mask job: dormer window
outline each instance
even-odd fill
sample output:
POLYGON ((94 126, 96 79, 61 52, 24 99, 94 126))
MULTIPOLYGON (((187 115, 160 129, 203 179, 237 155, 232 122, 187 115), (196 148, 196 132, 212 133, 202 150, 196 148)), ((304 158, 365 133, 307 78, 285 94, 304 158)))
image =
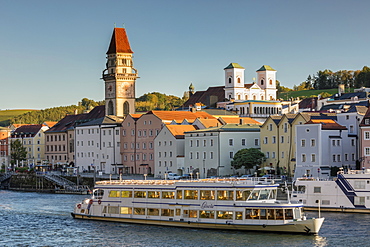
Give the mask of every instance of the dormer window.
POLYGON ((369 125, 370 121, 370 119, 365 119, 365 124, 368 125, 369 125))

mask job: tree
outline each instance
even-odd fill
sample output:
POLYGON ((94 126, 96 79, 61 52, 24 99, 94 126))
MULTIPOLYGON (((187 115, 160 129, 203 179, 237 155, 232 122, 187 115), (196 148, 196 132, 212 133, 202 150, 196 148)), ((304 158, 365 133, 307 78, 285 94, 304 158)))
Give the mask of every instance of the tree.
POLYGON ((231 166, 235 169, 239 169, 243 167, 248 168, 253 168, 253 166, 257 165, 257 166, 261 165, 264 160, 265 162, 265 154, 260 151, 259 149, 253 148, 249 148, 245 149, 242 149, 237 152, 234 156, 232 161, 231 162, 231 166))
POLYGON ((10 145, 11 165, 13 170, 15 164, 17 164, 17 161, 27 160, 26 159, 27 152, 26 149, 23 145, 20 140, 14 140, 16 141, 12 141, 10 145))

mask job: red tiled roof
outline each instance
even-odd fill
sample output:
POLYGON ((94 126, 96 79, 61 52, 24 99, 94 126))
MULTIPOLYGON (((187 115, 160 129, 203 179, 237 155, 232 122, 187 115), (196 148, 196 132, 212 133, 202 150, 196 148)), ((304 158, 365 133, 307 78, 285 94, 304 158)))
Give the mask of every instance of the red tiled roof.
POLYGON ((183 139, 184 137, 184 132, 196 130, 195 126, 191 125, 167 125, 167 127, 174 137, 178 139, 183 139))
POLYGON ((331 119, 312 119, 305 124, 320 124, 322 125, 321 129, 324 130, 344 130, 348 129, 346 127, 339 124, 335 121, 331 119))
POLYGON ((146 114, 153 114, 163 121, 172 121, 181 122, 185 119, 189 121, 190 122, 194 122, 197 118, 214 119, 216 118, 205 112, 193 112, 195 113, 188 111, 160 111, 152 110, 154 111, 150 111, 146 114))
POLYGON ((133 52, 130 47, 130 46, 126 32, 124 28, 114 28, 114 29, 111 40, 108 50, 106 54, 119 53, 133 53, 133 52))

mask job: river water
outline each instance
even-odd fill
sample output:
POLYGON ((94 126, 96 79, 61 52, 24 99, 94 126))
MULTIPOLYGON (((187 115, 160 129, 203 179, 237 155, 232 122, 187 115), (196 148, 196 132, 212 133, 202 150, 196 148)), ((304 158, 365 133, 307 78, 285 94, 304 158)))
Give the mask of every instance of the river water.
MULTIPOLYGON (((268 233, 190 229, 107 222, 92 221, 73 219, 70 214, 75 204, 84 199, 87 195, 77 195, 26 193, 0 190, 0 246, 370 246, 370 214, 353 214, 331 213, 321 212, 326 219, 318 236, 314 236, 268 233)), ((307 212, 309 217, 318 217, 316 212, 307 212)))

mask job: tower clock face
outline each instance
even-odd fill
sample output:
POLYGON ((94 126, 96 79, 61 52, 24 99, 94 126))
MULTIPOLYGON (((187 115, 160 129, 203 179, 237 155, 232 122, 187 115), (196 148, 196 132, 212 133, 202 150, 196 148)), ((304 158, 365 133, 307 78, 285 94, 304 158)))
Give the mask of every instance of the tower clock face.
POLYGON ((130 98, 135 96, 133 96, 132 84, 127 82, 125 82, 121 84, 119 88, 118 86, 118 96, 122 97, 126 97, 130 98))
POLYGON ((111 98, 115 97, 115 87, 114 83, 106 83, 106 87, 105 90, 106 94, 106 98, 111 98))

